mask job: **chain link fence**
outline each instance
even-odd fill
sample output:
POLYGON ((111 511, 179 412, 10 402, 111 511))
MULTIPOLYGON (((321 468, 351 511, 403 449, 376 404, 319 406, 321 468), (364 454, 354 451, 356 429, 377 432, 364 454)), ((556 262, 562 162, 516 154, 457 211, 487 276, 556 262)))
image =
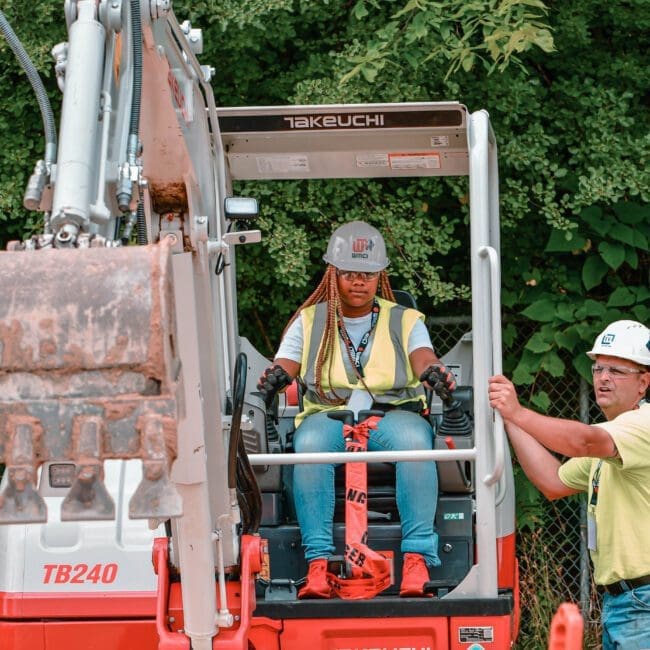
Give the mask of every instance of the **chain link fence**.
MULTIPOLYGON (((583 493, 573 497, 551 502, 544 499, 534 527, 518 530, 517 541, 520 575, 521 608, 522 616, 518 647, 524 650, 545 650, 552 616, 562 602, 574 602, 580 606, 585 623, 584 646, 586 650, 600 649, 600 621, 601 600, 593 585, 586 535, 586 502, 583 493)), ((541 372, 536 378, 535 390, 544 390, 551 400, 546 415, 593 423, 602 418, 589 385, 573 369, 571 358, 565 357, 566 371, 563 377, 557 378, 541 372)), ((440 357, 444 356, 471 327, 471 317, 429 318, 427 324, 435 350, 440 357)), ((511 345, 504 345, 504 366, 506 374, 510 373, 520 357, 526 343, 535 331, 535 323, 518 320, 515 324, 516 336, 511 345)))

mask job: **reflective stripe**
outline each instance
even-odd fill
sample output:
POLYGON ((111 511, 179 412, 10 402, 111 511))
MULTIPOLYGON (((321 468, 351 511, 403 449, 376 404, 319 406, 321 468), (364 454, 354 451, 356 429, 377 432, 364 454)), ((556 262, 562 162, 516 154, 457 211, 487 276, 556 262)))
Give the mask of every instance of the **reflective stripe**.
MULTIPOLYGON (((408 337, 417 319, 424 319, 423 314, 413 309, 406 308, 377 297, 381 308, 376 327, 372 337, 372 345, 364 368, 366 376, 365 380, 377 403, 394 404, 420 399, 424 402, 423 390, 418 379, 413 374, 408 357, 408 337)), ((305 309, 301 312, 304 342, 301 366, 303 380, 308 387, 303 399, 304 410, 296 420, 297 424, 307 415, 320 411, 339 408, 323 402, 315 391, 315 362, 321 345, 327 317, 327 303, 320 303, 305 309)), ((353 372, 344 362, 340 338, 337 333, 337 344, 334 349, 330 374, 327 367, 323 368, 322 388, 330 397, 334 397, 330 390, 330 379, 337 395, 344 399, 348 398, 353 388, 361 386, 353 372)))

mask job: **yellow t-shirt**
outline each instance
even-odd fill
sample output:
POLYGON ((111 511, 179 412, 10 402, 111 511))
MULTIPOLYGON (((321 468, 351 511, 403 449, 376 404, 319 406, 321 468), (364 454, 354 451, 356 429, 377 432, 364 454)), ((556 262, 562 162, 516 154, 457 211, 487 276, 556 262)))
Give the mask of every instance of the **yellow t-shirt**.
POLYGON ((637 409, 623 413, 612 421, 595 425, 604 429, 612 436, 619 453, 619 457, 602 460, 597 501, 595 506, 591 505, 594 473, 601 459, 595 458, 571 458, 559 468, 559 476, 563 483, 571 488, 588 492, 588 511, 596 520, 596 550, 590 551, 594 567, 594 576, 596 584, 609 584, 624 579, 631 579, 650 574, 650 554, 647 549, 650 536, 650 403, 644 403, 637 409))

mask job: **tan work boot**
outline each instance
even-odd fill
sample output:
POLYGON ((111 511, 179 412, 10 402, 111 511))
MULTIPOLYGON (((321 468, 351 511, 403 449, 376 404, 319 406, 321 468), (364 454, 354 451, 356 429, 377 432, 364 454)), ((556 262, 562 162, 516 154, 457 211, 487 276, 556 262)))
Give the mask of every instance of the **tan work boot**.
POLYGON ((402 580, 400 588, 400 597, 432 597, 432 594, 424 594, 424 585, 430 578, 428 570, 423 556, 415 553, 405 553, 403 559, 402 576, 402 580))
POLYGON ((332 589, 327 581, 327 559, 317 559, 310 562, 306 581, 305 585, 301 588, 298 594, 298 599, 329 599, 332 595, 332 589))

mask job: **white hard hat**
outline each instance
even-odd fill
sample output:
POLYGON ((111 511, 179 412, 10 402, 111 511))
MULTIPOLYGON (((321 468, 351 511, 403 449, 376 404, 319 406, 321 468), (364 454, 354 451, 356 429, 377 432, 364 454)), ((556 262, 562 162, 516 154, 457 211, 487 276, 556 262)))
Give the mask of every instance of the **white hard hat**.
POLYGON ((385 241, 377 229, 362 221, 353 221, 336 229, 331 237, 323 260, 339 269, 353 271, 380 271, 387 267, 389 263, 386 253, 385 241))
POLYGON ((639 322, 630 320, 619 320, 610 324, 598 335, 592 349, 587 354, 590 358, 595 359, 597 355, 607 355, 629 360, 645 366, 650 366, 650 329, 639 322))

